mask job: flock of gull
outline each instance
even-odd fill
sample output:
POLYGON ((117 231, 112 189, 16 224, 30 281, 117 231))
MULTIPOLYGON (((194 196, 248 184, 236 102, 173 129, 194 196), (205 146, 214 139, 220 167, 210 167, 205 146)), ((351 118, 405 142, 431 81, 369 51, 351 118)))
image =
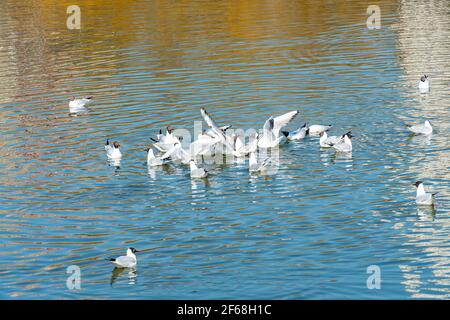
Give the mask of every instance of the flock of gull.
MULTIPOLYGON (((335 136, 328 136, 327 132, 331 129, 333 125, 306 124, 294 131, 282 131, 298 114, 298 110, 288 112, 276 117, 271 116, 265 123, 260 133, 252 132, 249 136, 249 142, 245 144, 245 138, 237 134, 226 135, 226 132, 232 125, 218 126, 205 109, 201 107, 200 112, 209 129, 204 131, 198 135, 196 140, 189 144, 189 149, 182 148, 182 137, 176 136, 172 127, 167 127, 164 135, 161 129, 155 138, 151 138, 154 142, 152 147, 146 148, 147 154, 147 163, 148 167, 160 166, 170 162, 179 163, 190 166, 190 175, 192 179, 200 179, 208 177, 208 171, 197 165, 197 159, 207 157, 213 157, 217 155, 224 155, 244 159, 248 157, 248 172, 265 174, 274 160, 270 157, 258 160, 257 153, 261 150, 268 150, 278 147, 283 141, 296 141, 301 140, 308 136, 320 137, 319 144, 321 148, 334 148, 336 152, 345 153, 351 153, 353 148, 351 131, 335 136), (154 153, 156 148, 158 156, 154 153)), ((135 253, 139 251, 134 248, 128 248, 126 255, 109 260, 118 268, 131 268, 136 266, 137 260, 135 253)), ((105 145, 106 154, 110 164, 119 165, 122 155, 119 142, 115 141, 111 143, 108 138, 105 145)), ((421 205, 433 205, 433 198, 436 194, 426 193, 422 180, 414 183, 416 187, 416 204, 421 205)), ((72 97, 69 103, 70 114, 75 114, 87 110, 86 106, 92 102, 92 96, 79 99, 72 97)), ((430 121, 426 120, 423 124, 409 125, 406 128, 416 135, 430 135, 433 131, 430 121)), ((424 93, 429 91, 430 83, 427 75, 420 77, 419 86, 420 92, 424 93)))

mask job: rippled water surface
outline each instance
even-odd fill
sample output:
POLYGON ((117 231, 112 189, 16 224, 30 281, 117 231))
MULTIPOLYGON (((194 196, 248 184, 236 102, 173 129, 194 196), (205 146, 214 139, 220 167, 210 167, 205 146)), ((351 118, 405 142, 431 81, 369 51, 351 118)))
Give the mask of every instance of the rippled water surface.
POLYGON ((257 298, 271 299, 450 298, 450 200, 449 149, 450 9, 447 1, 380 1, 382 29, 369 30, 366 25, 368 2, 290 1, 76 1, 81 8, 81 30, 66 29, 66 9, 73 1, 32 0, 24 1, 5 0, 0 2, 0 298, 62 299, 109 298, 164 299, 257 298), (166 125, 193 130, 194 120, 202 120, 199 110, 203 105, 220 124, 232 124, 234 128, 261 128, 267 117, 298 109, 301 113, 288 129, 307 123, 333 124, 332 135, 351 129, 354 135, 354 151, 347 157, 319 147, 317 138, 281 145, 279 172, 270 176, 248 175, 247 162, 218 165, 203 164, 211 171, 208 180, 191 181, 186 166, 174 165, 148 170, 144 149, 156 133, 166 125), (105 259, 125 253, 129 245, 141 249, 136 272, 114 270, 105 259), (439 192, 435 209, 416 208, 413 181, 424 180, 428 191, 439 192), (106 137, 121 141, 124 156, 119 170, 108 166, 103 147, 106 137), (88 113, 69 117, 68 97, 94 95, 95 102, 88 113), (411 137, 403 125, 421 122, 429 118, 437 131, 429 138, 411 137), (66 289, 67 266, 78 265, 81 269, 81 290, 66 289), (381 290, 369 290, 366 284, 370 264, 381 267, 381 290), (431 75, 432 87, 430 94, 420 95, 416 81, 425 73, 431 75))

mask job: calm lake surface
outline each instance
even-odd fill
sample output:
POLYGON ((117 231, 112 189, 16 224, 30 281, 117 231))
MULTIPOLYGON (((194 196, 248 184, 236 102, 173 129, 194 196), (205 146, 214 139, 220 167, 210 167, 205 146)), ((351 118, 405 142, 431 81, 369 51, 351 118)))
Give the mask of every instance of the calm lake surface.
POLYGON ((449 150, 450 8, 447 1, 378 1, 381 11, 381 29, 367 29, 367 2, 291 1, 75 1, 81 7, 81 30, 66 29, 67 8, 73 1, 21 1, 3 0, 0 5, 0 299, 367 299, 450 298, 450 197, 449 150), (193 130, 194 121, 202 119, 199 110, 203 105, 220 124, 232 124, 234 128, 260 129, 267 117, 298 109, 301 113, 289 127, 291 130, 305 123, 334 124, 330 134, 337 135, 351 129, 355 137, 351 156, 335 155, 334 150, 320 150, 317 137, 281 145, 279 172, 271 176, 249 175, 246 162, 218 166, 203 164, 211 171, 208 179, 191 182, 188 166, 174 165, 148 170, 145 149, 159 130, 167 125, 193 130), (136 272, 116 272, 105 259, 123 254, 129 245, 140 250, 136 272), (427 191, 439 192, 435 209, 416 208, 414 181, 424 180, 427 191), (108 165, 103 146, 106 138, 121 141, 123 157, 119 171, 108 165), (73 117, 69 116, 68 99, 72 96, 93 95, 95 100, 89 112, 73 117), (418 123, 430 119, 436 131, 430 138, 410 137, 404 123, 418 123), (74 264, 81 268, 81 290, 70 290, 66 287, 67 267, 74 264), (367 289, 367 268, 374 264, 381 269, 381 289, 367 289), (431 76, 431 92, 420 95, 416 84, 423 73, 431 76))

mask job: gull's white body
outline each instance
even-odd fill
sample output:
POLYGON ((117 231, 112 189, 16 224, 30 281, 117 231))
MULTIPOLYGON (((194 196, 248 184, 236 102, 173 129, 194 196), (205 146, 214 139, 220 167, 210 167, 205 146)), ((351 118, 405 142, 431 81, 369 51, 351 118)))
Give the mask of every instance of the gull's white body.
POLYGON ((346 135, 345 135, 343 139, 341 137, 341 140, 336 144, 332 145, 333 148, 339 152, 351 152, 352 150, 352 143, 350 138, 346 135))
POLYGON ((312 125, 308 127, 308 131, 310 135, 316 136, 323 132, 329 131, 332 126, 333 125, 312 125))
POLYGON ((117 258, 110 262, 113 263, 116 267, 121 268, 132 268, 136 266, 137 264, 137 259, 135 254, 129 249, 127 249, 127 253, 126 256, 121 256, 117 258))
POLYGON ((284 135, 280 135, 280 130, 289 123, 298 115, 299 111, 298 110, 292 111, 276 117, 275 118, 271 117, 265 122, 263 129, 263 133, 261 137, 258 142, 257 146, 261 148, 272 148, 277 146, 281 141, 284 137, 284 135))
POLYGON ((328 137, 326 132, 323 132, 323 134, 320 138, 320 146, 324 148, 329 148, 336 144, 337 144, 342 140, 342 136, 332 136, 328 137))
POLYGON ((306 127, 306 123, 304 126, 294 131, 290 132, 284 132, 287 139, 291 141, 300 140, 305 138, 308 132, 308 127, 306 127))
POLYGON ((207 177, 208 174, 206 170, 202 168, 197 167, 197 166, 193 160, 191 160, 190 163, 190 172, 191 178, 203 178, 207 177))
POLYGON ((199 134, 198 139, 191 143, 190 147, 190 151, 192 156, 212 154, 214 150, 214 146, 218 143, 220 143, 220 139, 216 136, 211 136, 207 134, 199 134))
POLYGON ((105 149, 108 159, 113 160, 117 160, 121 159, 122 155, 120 148, 116 148, 112 145, 105 145, 105 149))
POLYGON ((188 164, 190 162, 191 158, 190 154, 185 150, 182 147, 180 143, 175 143, 170 150, 166 151, 160 158, 161 160, 165 160, 169 158, 170 158, 175 161, 180 161, 184 164, 188 164))
POLYGON ((72 100, 69 102, 69 106, 70 112, 76 112, 86 110, 85 106, 89 104, 92 102, 92 98, 84 98, 80 99, 76 99, 72 100))
POLYGON ((426 81, 419 80, 419 82, 418 86, 420 91, 424 93, 429 91, 430 87, 430 82, 428 78, 428 77, 424 80, 426 81))
POLYGON ((158 166, 163 164, 164 162, 162 159, 155 157, 153 150, 153 149, 150 148, 148 151, 147 158, 147 165, 150 166, 158 166))
POLYGON ((431 134, 433 131, 433 129, 430 122, 427 119, 424 123, 424 124, 419 125, 407 126, 410 131, 416 134, 420 134, 427 135, 431 134))
POLYGON ((420 183, 418 187, 417 186, 416 199, 416 204, 421 205, 433 205, 433 198, 432 194, 428 193, 426 193, 424 187, 423 183, 420 183))
POLYGON ((157 135, 157 137, 158 141, 152 145, 157 149, 162 152, 166 152, 170 150, 176 143, 180 143, 179 139, 173 133, 166 132, 166 135, 157 135))

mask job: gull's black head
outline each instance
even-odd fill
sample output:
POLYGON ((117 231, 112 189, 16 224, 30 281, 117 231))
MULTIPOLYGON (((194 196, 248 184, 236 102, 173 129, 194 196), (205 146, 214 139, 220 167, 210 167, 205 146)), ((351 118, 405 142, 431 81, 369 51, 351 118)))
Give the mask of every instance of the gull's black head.
POLYGON ((412 185, 415 185, 417 187, 424 182, 420 181, 417 181, 412 185))
POLYGON ((427 81, 425 80, 428 79, 428 76, 426 75, 424 75, 419 79, 423 82, 427 81))
POLYGON ((113 144, 114 148, 119 148, 120 147, 120 143, 116 141, 114 141, 113 144))
POLYGON ((170 126, 167 127, 167 132, 170 134, 175 130, 170 126))
POLYGON ((140 251, 132 247, 129 248, 132 253, 140 252, 140 251))

